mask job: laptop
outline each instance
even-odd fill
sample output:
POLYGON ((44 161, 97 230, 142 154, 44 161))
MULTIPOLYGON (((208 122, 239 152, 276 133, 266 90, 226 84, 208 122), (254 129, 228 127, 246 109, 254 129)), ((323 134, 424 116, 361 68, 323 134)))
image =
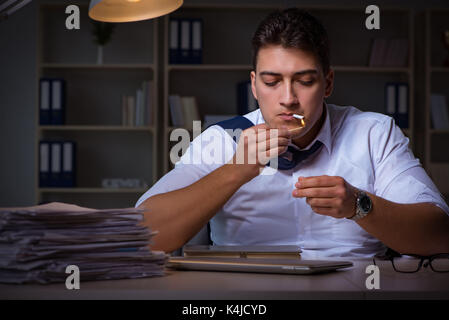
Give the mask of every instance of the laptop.
POLYGON ((225 246, 221 245, 188 245, 183 248, 183 255, 186 257, 217 257, 240 258, 294 258, 299 259, 301 255, 301 247, 294 245, 248 245, 244 246, 240 245, 229 245, 225 246))
POLYGON ((172 269, 181 270, 210 271, 250 272, 255 273, 301 274, 313 274, 334 271, 339 269, 346 268, 353 266, 353 262, 347 261, 321 260, 311 260, 293 259, 289 258, 285 259, 269 259, 257 258, 259 259, 245 258, 213 257, 170 257, 167 263, 167 267, 172 269))

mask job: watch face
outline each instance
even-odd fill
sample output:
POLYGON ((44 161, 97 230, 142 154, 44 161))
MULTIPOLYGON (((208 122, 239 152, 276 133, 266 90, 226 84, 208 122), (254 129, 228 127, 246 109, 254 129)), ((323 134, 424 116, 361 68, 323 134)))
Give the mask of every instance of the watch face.
POLYGON ((371 208, 371 200, 367 195, 363 195, 360 199, 360 205, 361 209, 365 212, 368 212, 371 208))

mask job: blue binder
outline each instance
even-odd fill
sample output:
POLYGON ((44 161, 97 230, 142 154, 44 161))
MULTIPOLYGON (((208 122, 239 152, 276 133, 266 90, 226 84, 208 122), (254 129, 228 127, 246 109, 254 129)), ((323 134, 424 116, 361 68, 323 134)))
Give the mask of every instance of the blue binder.
POLYGON ((189 62, 193 64, 201 64, 202 62, 203 35, 203 21, 200 19, 192 19, 191 22, 191 52, 189 62))
POLYGON ((51 125, 63 125, 65 122, 65 83, 64 79, 52 79, 51 82, 51 125))
POLYGON ((39 111, 39 121, 40 125, 61 125, 65 124, 66 94, 66 83, 64 79, 58 78, 46 78, 44 77, 40 79, 40 84, 39 111))
POLYGON ((409 128, 409 85, 406 83, 398 83, 397 86, 397 112, 395 118, 396 122, 399 127, 404 129, 409 128))
POLYGON ((50 142, 48 141, 40 141, 39 144, 39 186, 42 188, 50 187, 51 186, 50 179, 51 157, 51 151, 50 142))
POLYGON ((62 158, 61 179, 58 185, 61 187, 75 187, 76 185, 76 143, 72 141, 62 141, 62 158))
POLYGON ((385 113, 390 116, 394 118, 395 122, 399 127, 404 129, 409 127, 409 87, 407 83, 399 82, 390 82, 385 84, 385 113))
POLYGON ((169 63, 171 64, 175 64, 179 63, 180 57, 179 59, 180 53, 180 24, 179 19, 171 18, 170 20, 169 33, 170 31, 169 42, 169 63))
POLYGON ((61 176, 62 158, 62 143, 60 142, 51 142, 50 145, 50 154, 51 160, 50 171, 50 187, 60 187, 61 176))
POLYGON ((179 59, 179 63, 183 64, 187 64, 191 63, 191 50, 192 40, 191 23, 190 19, 180 19, 179 22, 179 34, 180 38, 179 59))
POLYGON ((51 79, 43 78, 40 79, 39 95, 40 93, 39 100, 39 121, 40 125, 47 125, 51 124, 51 79))

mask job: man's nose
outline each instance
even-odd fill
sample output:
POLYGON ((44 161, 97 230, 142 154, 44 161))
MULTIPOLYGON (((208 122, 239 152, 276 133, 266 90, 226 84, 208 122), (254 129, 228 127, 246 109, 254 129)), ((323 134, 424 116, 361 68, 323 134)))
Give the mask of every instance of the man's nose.
POLYGON ((298 103, 298 99, 295 92, 294 93, 294 89, 291 83, 287 82, 284 86, 281 94, 281 98, 280 101, 281 105, 288 107, 292 105, 296 105, 298 103))

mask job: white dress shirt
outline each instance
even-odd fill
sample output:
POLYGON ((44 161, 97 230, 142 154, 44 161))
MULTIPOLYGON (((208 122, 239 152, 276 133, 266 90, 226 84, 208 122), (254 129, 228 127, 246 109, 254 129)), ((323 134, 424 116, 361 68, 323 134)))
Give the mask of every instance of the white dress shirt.
MULTIPOLYGON (((299 176, 305 177, 325 175, 342 177, 353 186, 388 200, 398 203, 432 202, 449 214, 449 209, 439 192, 409 148, 409 140, 395 124, 392 118, 382 114, 370 112, 363 112, 354 107, 342 107, 326 103, 326 117, 323 125, 316 138, 305 149, 310 148, 317 139, 324 145, 311 156, 290 170, 274 170, 267 166, 261 174, 239 188, 236 192, 210 221, 211 237, 214 244, 221 245, 299 245, 303 250, 303 257, 311 258, 332 257, 369 257, 385 248, 381 242, 369 234, 354 221, 346 219, 339 219, 314 213, 304 198, 295 198, 291 195, 299 176)), ((215 125, 210 127, 192 141, 188 149, 172 170, 163 177, 138 200, 136 207, 150 196, 179 189, 190 185, 232 159, 237 146, 236 142, 219 126, 215 125)), ((265 122, 259 109, 244 116, 257 125, 265 122)))

